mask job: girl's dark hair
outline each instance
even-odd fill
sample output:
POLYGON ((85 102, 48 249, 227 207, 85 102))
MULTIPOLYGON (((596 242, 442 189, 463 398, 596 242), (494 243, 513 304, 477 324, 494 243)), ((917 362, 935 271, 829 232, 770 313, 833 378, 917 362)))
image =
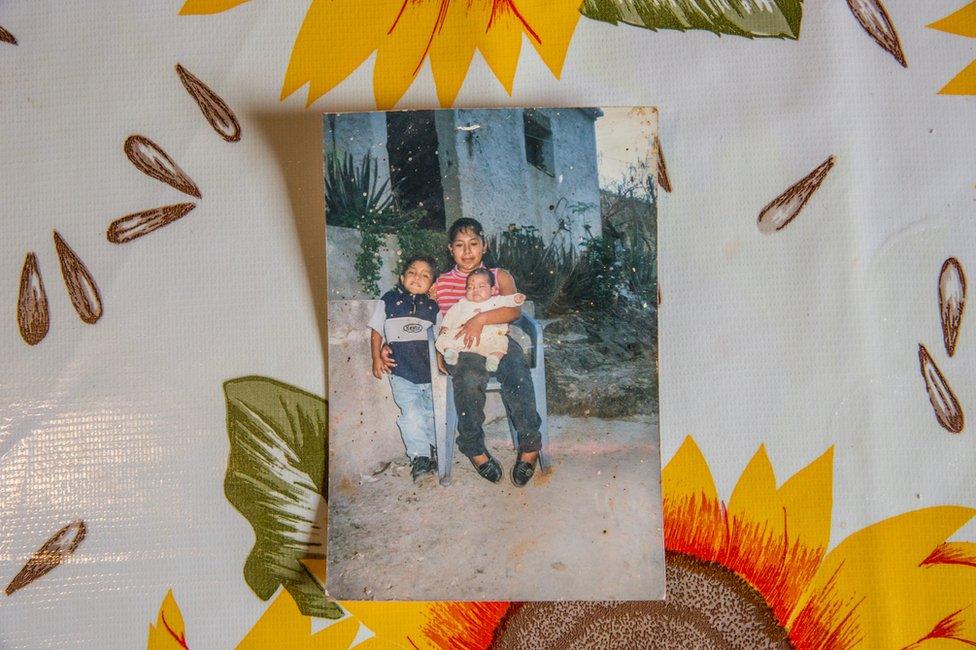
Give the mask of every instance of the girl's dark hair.
POLYGON ((405 274, 406 270, 414 263, 419 261, 425 263, 430 267, 432 274, 436 280, 437 272, 437 265, 432 257, 425 255, 415 255, 408 258, 402 265, 400 275, 405 274))
POLYGON ((472 218, 462 217, 453 222, 448 232, 448 240, 451 244, 460 232, 471 232, 486 241, 482 224, 478 221, 472 218))
POLYGON ((481 267, 473 270, 468 275, 466 279, 466 285, 469 280, 476 275, 485 275, 488 279, 489 286, 494 287, 495 285, 495 278, 493 273, 489 269, 481 267))

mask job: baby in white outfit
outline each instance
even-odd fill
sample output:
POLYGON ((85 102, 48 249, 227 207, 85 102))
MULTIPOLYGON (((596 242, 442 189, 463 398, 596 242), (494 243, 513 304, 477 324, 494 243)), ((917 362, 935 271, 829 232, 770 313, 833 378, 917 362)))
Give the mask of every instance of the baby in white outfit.
POLYGON ((463 338, 455 338, 461 326, 477 314, 503 307, 518 307, 524 303, 526 297, 521 293, 493 296, 494 276, 486 269, 476 269, 467 276, 465 296, 447 311, 441 324, 435 344, 436 349, 442 353, 447 364, 456 365, 460 352, 472 352, 486 357, 486 369, 490 372, 497 370, 500 361, 508 351, 508 324, 490 324, 484 326, 479 343, 470 347, 464 347, 463 338))

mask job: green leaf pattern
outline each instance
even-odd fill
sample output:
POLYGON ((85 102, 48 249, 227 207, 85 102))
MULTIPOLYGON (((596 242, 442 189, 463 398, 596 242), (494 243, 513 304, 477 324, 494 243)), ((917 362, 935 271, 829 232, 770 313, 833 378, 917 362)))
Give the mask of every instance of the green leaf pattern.
POLYGON ((281 585, 287 589, 304 615, 339 619, 343 614, 338 605, 327 598, 322 588, 301 563, 301 558, 320 559, 325 557, 326 451, 327 404, 324 399, 283 383, 263 377, 245 377, 228 381, 224 384, 230 452, 224 486, 227 499, 249 521, 257 538, 244 566, 244 576, 247 583, 262 600, 268 600, 281 585))
POLYGON ((653 30, 666 29, 681 30, 706 30, 714 33, 748 37, 765 37, 798 39, 802 14, 802 0, 584 0, 580 11, 588 18, 616 24, 621 22, 653 30))

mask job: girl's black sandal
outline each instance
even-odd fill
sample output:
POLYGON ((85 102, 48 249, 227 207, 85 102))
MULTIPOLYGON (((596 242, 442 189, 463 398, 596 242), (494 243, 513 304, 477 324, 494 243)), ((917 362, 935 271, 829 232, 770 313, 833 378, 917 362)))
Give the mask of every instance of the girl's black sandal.
POLYGON ((488 460, 480 465, 477 464, 472 457, 468 457, 477 472, 481 477, 494 483, 500 482, 503 472, 501 465, 491 455, 486 452, 488 460))

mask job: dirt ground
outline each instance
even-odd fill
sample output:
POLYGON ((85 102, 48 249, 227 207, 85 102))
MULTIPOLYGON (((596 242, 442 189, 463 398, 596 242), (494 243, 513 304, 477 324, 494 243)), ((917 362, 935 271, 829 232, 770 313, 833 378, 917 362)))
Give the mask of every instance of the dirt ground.
POLYGON ((416 485, 411 482, 406 457, 379 461, 375 475, 364 476, 358 485, 347 481, 330 494, 328 562, 330 595, 349 600, 639 600, 662 599, 665 592, 658 423, 655 416, 635 416, 619 420, 549 416, 552 474, 537 473, 527 487, 515 488, 507 475, 515 458, 504 419, 486 425, 488 447, 507 472, 501 483, 492 484, 479 477, 464 456, 456 452, 451 484, 443 488, 433 477, 416 485))

